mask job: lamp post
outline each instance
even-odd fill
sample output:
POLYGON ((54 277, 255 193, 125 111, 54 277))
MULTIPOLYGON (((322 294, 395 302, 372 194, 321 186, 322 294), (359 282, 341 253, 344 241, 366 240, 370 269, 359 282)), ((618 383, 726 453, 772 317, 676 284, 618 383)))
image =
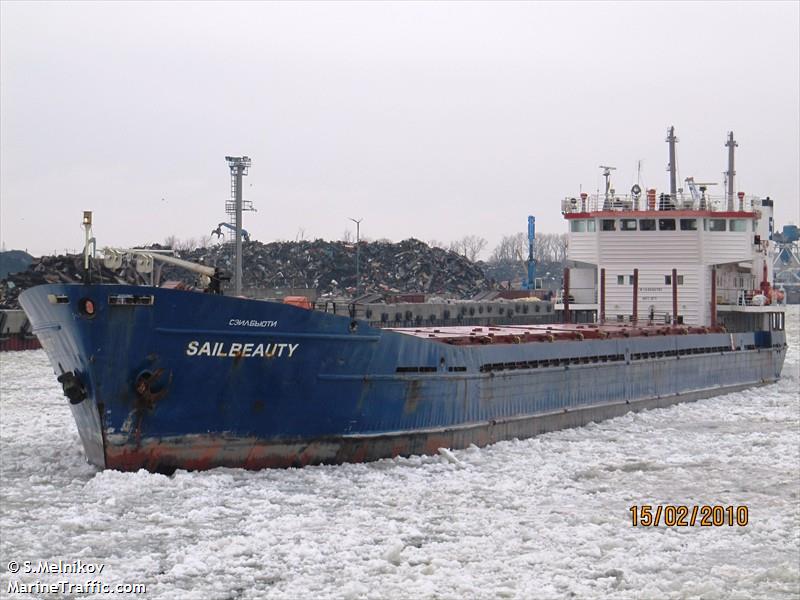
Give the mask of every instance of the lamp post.
POLYGON ((351 218, 347 218, 356 224, 357 228, 356 251, 356 297, 360 296, 360 229, 360 224, 363 220, 363 218, 357 219, 351 218))

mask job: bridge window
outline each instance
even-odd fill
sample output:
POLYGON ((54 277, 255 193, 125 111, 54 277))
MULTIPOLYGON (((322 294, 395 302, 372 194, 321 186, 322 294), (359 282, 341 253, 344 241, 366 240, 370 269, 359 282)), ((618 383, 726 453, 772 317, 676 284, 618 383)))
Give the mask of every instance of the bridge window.
POLYGON ((586 231, 589 232, 595 232, 596 230, 596 224, 595 220, 592 219, 587 221, 586 226, 586 231))
POLYGON ((617 284, 620 285, 624 285, 624 275, 618 275, 617 278, 617 284))
POLYGON ((656 226, 655 219, 641 219, 639 225, 639 229, 642 231, 656 231, 656 226))
POLYGON ((726 231, 726 219, 707 219, 707 227, 708 231, 717 232, 722 232, 726 231))
POLYGON ((664 231, 675 231, 676 227, 675 219, 659 219, 659 230, 664 231))
MULTIPOLYGON (((677 275, 677 285, 683 285, 684 283, 684 276, 682 275, 677 275)), ((665 285, 672 285, 672 280, 671 275, 666 275, 665 278, 665 285)))
POLYGON ((586 232, 586 220, 571 220, 571 232, 586 232))
POLYGON ((620 219, 620 229, 623 231, 635 231, 637 228, 637 223, 636 219, 620 219))
POLYGON ((612 219, 602 219, 601 222, 601 231, 616 231, 616 221, 612 219))
POLYGON ((683 231, 695 231, 698 229, 697 224, 697 219, 680 219, 680 229, 683 231))
POLYGON ((730 219, 730 232, 746 232, 746 221, 742 219, 730 219))

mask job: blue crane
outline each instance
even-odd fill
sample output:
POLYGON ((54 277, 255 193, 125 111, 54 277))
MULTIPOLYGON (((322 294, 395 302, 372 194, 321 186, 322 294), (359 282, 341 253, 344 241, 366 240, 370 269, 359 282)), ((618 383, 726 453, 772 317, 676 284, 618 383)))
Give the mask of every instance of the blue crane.
POLYGON ((534 256, 535 242, 535 216, 528 216, 528 239, 529 251, 527 263, 527 281, 522 285, 523 289, 531 290, 535 289, 536 263, 534 256))
MULTIPOLYGON (((219 239, 223 234, 221 227, 225 227, 231 230, 235 233, 235 227, 227 222, 222 222, 224 223, 219 223, 216 229, 212 230, 211 235, 216 235, 219 239)), ((241 231, 244 241, 250 242, 250 238, 249 234, 246 230, 242 229, 241 231)))

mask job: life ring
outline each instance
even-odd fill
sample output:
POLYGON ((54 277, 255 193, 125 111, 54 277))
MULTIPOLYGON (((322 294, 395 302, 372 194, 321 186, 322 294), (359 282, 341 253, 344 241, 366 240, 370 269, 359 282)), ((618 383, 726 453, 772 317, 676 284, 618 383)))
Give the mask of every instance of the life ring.
POLYGON ((639 185, 638 184, 634 184, 631 189, 631 194, 636 197, 639 197, 641 194, 641 189, 639 185))

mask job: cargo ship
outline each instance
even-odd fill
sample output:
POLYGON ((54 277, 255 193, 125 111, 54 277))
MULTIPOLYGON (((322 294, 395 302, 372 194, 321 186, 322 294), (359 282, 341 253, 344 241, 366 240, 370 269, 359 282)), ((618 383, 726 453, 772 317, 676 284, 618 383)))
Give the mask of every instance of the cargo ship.
MULTIPOLYGON (((94 283, 42 285, 25 291, 19 298, 67 396, 89 462, 101 468, 163 472, 229 467, 253 469, 353 462, 485 445, 738 390, 778 380, 785 356, 784 307, 771 282, 770 234, 773 200, 733 193, 733 134, 729 137, 728 193, 717 199, 707 194, 707 186, 687 180, 688 194, 676 186, 673 132, 670 128, 670 192, 661 194, 634 186, 629 195, 615 193, 607 166, 605 193, 564 198, 560 206, 569 230, 568 267, 555 305, 560 323, 386 327, 352 314, 330 314, 295 301, 269 302, 222 294, 218 273, 210 267, 185 265, 202 274, 206 290, 94 283)), ((135 249, 108 252, 107 259, 169 260, 135 249)))

